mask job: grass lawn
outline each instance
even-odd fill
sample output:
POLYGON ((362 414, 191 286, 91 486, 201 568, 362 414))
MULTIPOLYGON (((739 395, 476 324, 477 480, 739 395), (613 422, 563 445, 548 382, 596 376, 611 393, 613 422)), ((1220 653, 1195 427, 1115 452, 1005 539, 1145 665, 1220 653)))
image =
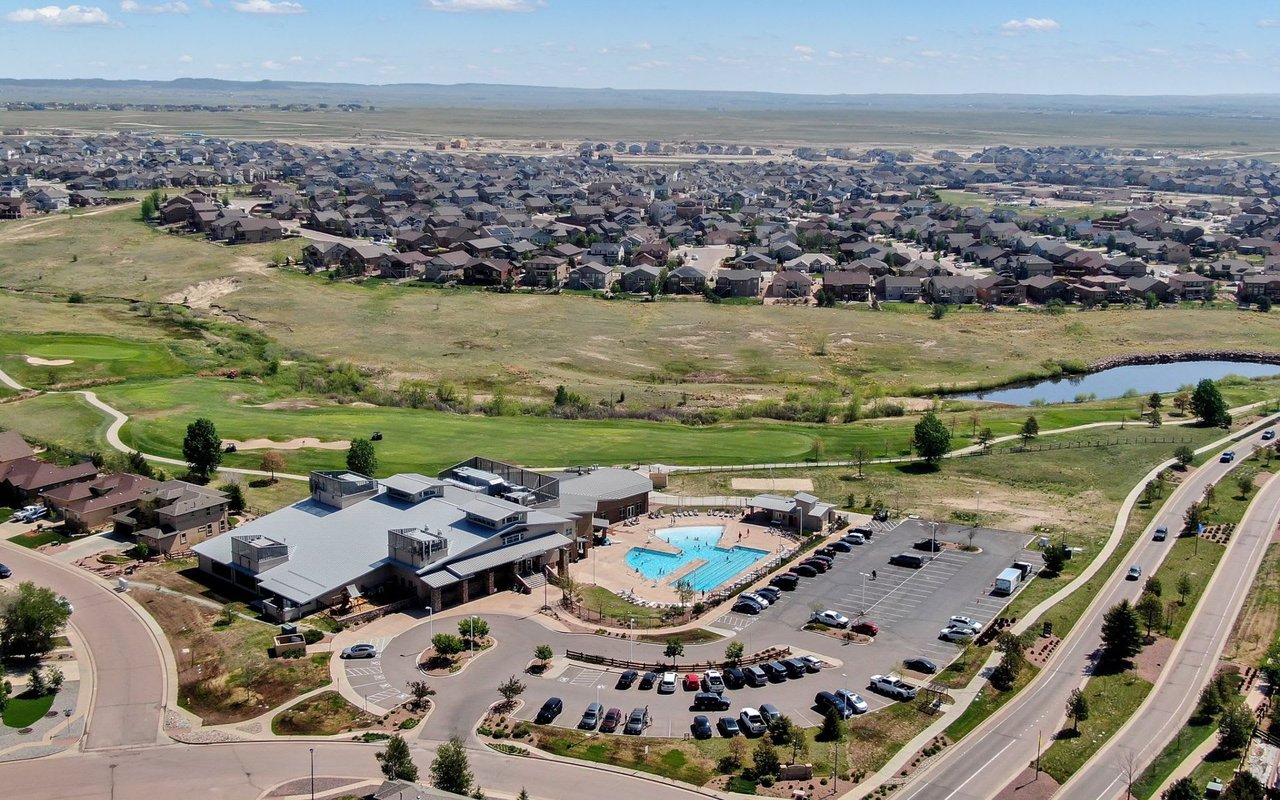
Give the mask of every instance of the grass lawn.
POLYGON ((0 368, 25 385, 35 388, 42 388, 50 384, 72 382, 101 378, 136 377, 157 378, 181 374, 188 369, 184 361, 174 354, 174 349, 157 342, 130 341, 103 335, 65 333, 61 334, 46 333, 34 334, 0 333, 0 368), (73 360, 73 364, 58 366, 40 366, 28 364, 26 356, 34 356, 49 360, 73 360))
POLYGON ((15 544, 32 549, 54 542, 67 542, 72 540, 61 534, 59 530, 51 527, 40 532, 32 531, 18 534, 8 539, 15 544))
POLYGON ((534 726, 539 748, 556 755, 633 769, 700 786, 718 774, 715 768, 717 760, 731 751, 729 741, 721 739, 699 740, 657 739, 644 737, 602 736, 552 727, 534 726))
POLYGON ((1090 718, 1080 723, 1078 736, 1073 734, 1070 727, 1058 732, 1056 740, 1043 751, 1041 767, 1061 784, 1081 767, 1087 759, 1097 751, 1136 710, 1151 688, 1151 684, 1128 673, 1093 676, 1085 685, 1084 691, 1089 703, 1090 718))
POLYGON ((1225 753, 1216 749, 1205 757, 1189 776, 1202 793, 1210 781, 1216 778, 1222 781, 1224 785, 1229 783, 1234 776, 1240 763, 1240 753, 1225 753))
POLYGON ((181 705, 201 717, 208 724, 219 724, 249 719, 329 682, 328 653, 294 659, 270 659, 267 653, 277 630, 275 626, 235 617, 228 626, 215 625, 218 613, 202 606, 145 590, 134 590, 135 598, 157 619, 173 648, 179 671, 178 699, 181 705))
POLYGON ((1165 634, 1173 638, 1180 637, 1226 548, 1222 545, 1202 539, 1197 542, 1195 536, 1185 536, 1175 540, 1159 570, 1154 573, 1161 583, 1162 593, 1161 598, 1166 604, 1173 600, 1172 613, 1168 620, 1169 624, 1165 634), (1178 580, 1183 573, 1190 578, 1191 590, 1183 602, 1177 593, 1178 580))
POLYGON ((976 699, 946 728, 945 735, 949 740, 956 741, 969 733, 1011 699, 1029 683, 1040 670, 1033 665, 1027 664, 1020 673, 1012 689, 1006 692, 997 691, 989 683, 984 684, 976 699))
POLYGON ((1216 721, 1209 721, 1198 724, 1189 724, 1180 729, 1179 733, 1143 771, 1132 787, 1134 796, 1142 800, 1152 797, 1163 782, 1196 748, 1210 736, 1215 734, 1217 729, 1216 721))
POLYGON ((89 405, 79 395, 55 394, 37 396, 22 400, 0 404, 0 428, 17 431, 30 441, 59 445, 80 453, 96 451, 103 453, 112 452, 104 439, 109 423, 107 416, 89 405))
POLYGON ((292 706, 276 715, 271 722, 272 732, 277 735, 301 735, 328 736, 359 728, 369 727, 377 721, 376 717, 364 713, 341 697, 339 693, 332 691, 325 691, 292 706))
POLYGON ((620 619, 635 619, 637 627, 654 627, 665 623, 660 609, 636 605, 622 598, 605 588, 598 586, 586 586, 581 589, 580 594, 582 604, 592 611, 620 619))
POLYGON ((705 644, 721 640, 724 636, 702 628, 695 628, 678 631, 664 635, 639 633, 636 637, 639 642, 665 643, 673 639, 685 644, 705 644))
POLYGON ((1269 648, 1280 631, 1280 544, 1273 544, 1268 547, 1224 651, 1224 657, 1234 662, 1257 667, 1261 665, 1269 648))
POLYGON ((3 722, 5 726, 16 729, 28 727, 41 718, 50 710, 55 697, 54 693, 34 697, 24 694, 10 698, 3 712, 3 722))

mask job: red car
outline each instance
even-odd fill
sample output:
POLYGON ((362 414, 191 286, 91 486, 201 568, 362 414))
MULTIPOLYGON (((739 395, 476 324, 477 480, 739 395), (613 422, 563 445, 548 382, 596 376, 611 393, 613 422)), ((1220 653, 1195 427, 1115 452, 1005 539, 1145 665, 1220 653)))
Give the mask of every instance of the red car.
POLYGON ((682 684, 684 691, 701 691, 701 678, 696 674, 686 674, 683 679, 682 684))
POLYGON ((870 636, 874 636, 878 634, 879 630, 878 626, 874 623, 870 621, 863 621, 852 624, 850 628, 853 632, 870 636))

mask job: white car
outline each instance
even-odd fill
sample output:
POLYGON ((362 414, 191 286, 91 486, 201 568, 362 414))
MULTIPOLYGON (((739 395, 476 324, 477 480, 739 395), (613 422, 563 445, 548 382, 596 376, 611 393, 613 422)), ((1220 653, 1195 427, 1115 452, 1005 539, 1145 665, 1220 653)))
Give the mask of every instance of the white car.
POLYGON ((47 509, 41 505, 28 505, 13 514, 10 518, 18 522, 31 522, 47 514, 47 509))
POLYGON ((862 714, 868 711, 869 707, 864 698, 854 692, 842 688, 835 691, 834 694, 844 702, 847 708, 854 714, 862 714))
POLYGON ((744 592, 739 596, 746 598, 755 602, 763 608, 769 607, 770 603, 769 599, 755 592, 744 592))
POLYGON ((947 627, 940 631, 938 638, 948 642, 958 643, 967 641, 973 638, 974 634, 968 628, 952 627, 947 627))
POLYGON ((828 610, 815 611, 811 620, 831 627, 843 628, 848 626, 850 622, 849 618, 835 610, 827 609, 828 610))
POLYGON ((981 632, 982 626, 978 621, 970 617, 958 615, 949 618, 947 627, 968 629, 975 635, 981 632))
POLYGON ((658 693, 675 693, 678 682, 678 677, 676 673, 672 672, 664 672, 661 678, 658 688, 658 693))

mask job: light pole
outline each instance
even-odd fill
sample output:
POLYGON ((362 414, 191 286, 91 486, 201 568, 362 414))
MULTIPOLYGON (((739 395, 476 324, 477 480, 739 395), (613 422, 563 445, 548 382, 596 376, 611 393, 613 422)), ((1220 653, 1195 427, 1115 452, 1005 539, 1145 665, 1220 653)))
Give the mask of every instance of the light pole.
POLYGON ((975 527, 980 524, 980 490, 975 490, 976 505, 975 516, 975 527))
POLYGON ((866 587, 866 581, 869 576, 869 574, 865 572, 859 572, 862 578, 861 591, 862 598, 861 603, 861 614, 865 615, 867 610, 865 593, 866 587))
POLYGON ((848 692, 848 677, 847 673, 842 673, 843 687, 844 691, 848 692))
POLYGON ((473 656, 474 652, 475 621, 476 619, 475 615, 471 615, 470 620, 470 635, 468 641, 469 651, 473 656))
POLYGON ((434 610, 432 606, 428 605, 424 607, 424 609, 428 618, 429 624, 429 637, 434 639, 434 610))
POLYGON ((936 554, 938 550, 937 541, 937 531, 938 525, 935 521, 932 525, 932 548, 931 552, 936 554))
POLYGON ((628 628, 629 628, 630 648, 630 655, 629 660, 631 664, 634 664, 634 652, 635 638, 634 631, 635 619, 630 617, 628 628))
POLYGON ((114 774, 117 764, 113 763, 109 763, 110 777, 110 796, 111 800, 114 800, 114 774))
POLYGON ((309 748, 310 758, 310 790, 311 800, 315 800, 315 786, 314 763, 314 748, 309 748))

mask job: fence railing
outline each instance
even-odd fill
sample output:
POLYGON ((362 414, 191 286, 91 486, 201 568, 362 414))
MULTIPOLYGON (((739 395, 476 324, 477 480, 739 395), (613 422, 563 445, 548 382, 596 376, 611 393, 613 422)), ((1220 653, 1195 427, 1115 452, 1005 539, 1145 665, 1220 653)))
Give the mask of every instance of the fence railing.
MULTIPOLYGON (((593 665, 657 672, 670 671, 686 673, 703 671, 707 669, 721 669, 732 664, 723 660, 713 660, 683 663, 634 661, 567 649, 564 655, 570 660, 593 665)), ((790 657, 792 652, 789 647, 778 647, 764 650, 738 660, 737 664, 741 666, 749 666, 790 657)))

